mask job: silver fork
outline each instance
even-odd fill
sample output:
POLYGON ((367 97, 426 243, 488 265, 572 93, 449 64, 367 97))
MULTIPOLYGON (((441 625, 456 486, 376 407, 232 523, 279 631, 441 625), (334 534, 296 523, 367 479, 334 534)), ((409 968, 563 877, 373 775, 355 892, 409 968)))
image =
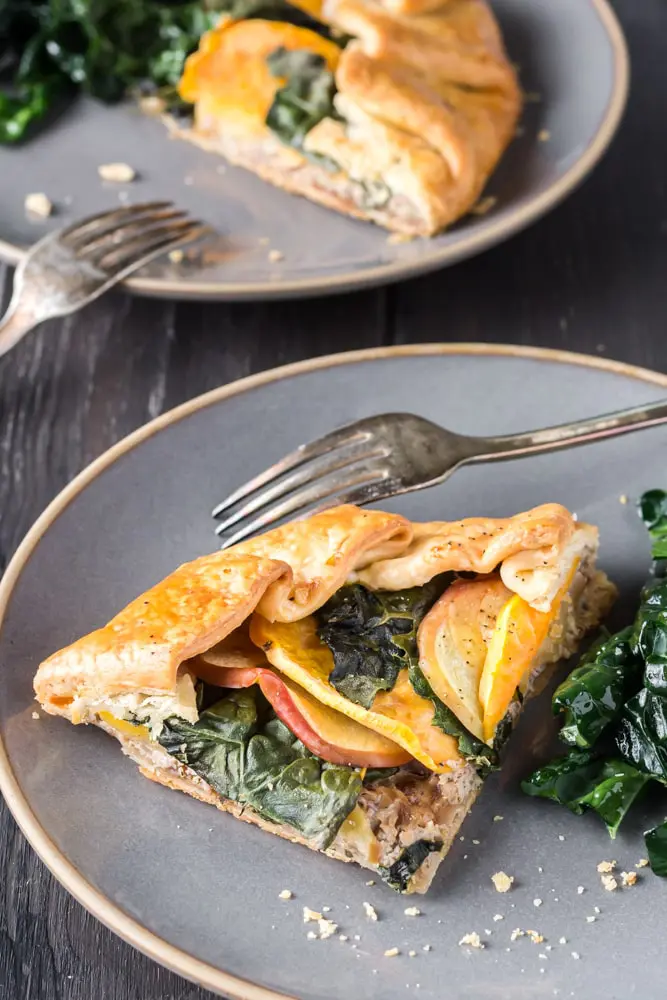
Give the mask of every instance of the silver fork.
POLYGON ((197 239, 211 231, 202 222, 191 219, 169 201, 154 201, 124 207, 91 216, 47 235, 33 246, 17 267, 14 278, 13 294, 6 314, 0 321, 0 356, 6 353, 35 326, 44 320, 68 314, 86 305, 153 258, 197 239))
POLYGON ((223 539, 221 547, 226 548, 290 515, 309 509, 309 513, 342 503, 367 504, 442 483, 456 470, 467 464, 504 460, 562 449, 658 425, 667 422, 667 400, 572 423, 520 434, 494 437, 473 437, 455 433, 413 414, 385 414, 363 419, 334 431, 309 444, 303 445, 235 491, 214 509, 213 517, 221 520, 215 532, 223 539))

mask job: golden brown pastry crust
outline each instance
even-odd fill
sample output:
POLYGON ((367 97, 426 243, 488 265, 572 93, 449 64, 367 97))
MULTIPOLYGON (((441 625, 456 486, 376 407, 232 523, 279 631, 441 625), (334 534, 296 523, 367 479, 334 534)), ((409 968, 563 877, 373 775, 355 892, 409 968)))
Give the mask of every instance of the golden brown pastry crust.
POLYGON ((505 53, 500 32, 489 6, 482 0, 326 0, 321 16, 336 28, 355 37, 343 50, 335 72, 337 90, 336 109, 344 120, 325 119, 306 136, 305 150, 327 156, 341 167, 336 172, 281 144, 260 119, 244 126, 230 108, 212 99, 209 64, 215 45, 209 35, 185 67, 185 97, 195 102, 195 128, 177 133, 248 168, 274 184, 344 212, 411 235, 433 235, 472 208, 514 132, 522 102, 516 74, 505 53), (356 106, 368 115, 371 121, 349 119, 347 113, 356 106), (396 159, 395 169, 387 172, 385 159, 391 152, 396 159), (385 126, 381 147, 373 122, 385 126), (384 200, 379 204, 375 187, 384 183, 384 200), (441 169, 435 169, 432 157, 440 159, 441 169))
POLYGON ((129 605, 106 625, 50 657, 40 667, 35 678, 36 695, 45 707, 58 711, 74 697, 93 701, 127 692, 162 693, 175 692, 179 665, 221 641, 256 610, 271 621, 292 622, 306 617, 318 608, 347 580, 354 576, 375 589, 395 589, 422 584, 446 569, 489 573, 500 563, 504 584, 536 606, 544 607, 560 584, 560 574, 570 567, 561 558, 584 531, 583 541, 596 545, 596 530, 578 525, 563 506, 548 504, 508 519, 475 518, 461 521, 414 524, 399 515, 344 505, 284 526, 229 549, 188 562, 129 605))

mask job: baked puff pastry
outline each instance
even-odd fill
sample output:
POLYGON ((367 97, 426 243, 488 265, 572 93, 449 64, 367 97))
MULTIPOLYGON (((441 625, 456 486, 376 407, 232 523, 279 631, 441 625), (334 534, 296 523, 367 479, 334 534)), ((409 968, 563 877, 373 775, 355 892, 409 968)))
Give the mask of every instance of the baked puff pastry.
POLYGON ((201 41, 199 50, 188 58, 179 87, 181 98, 195 106, 192 129, 173 126, 178 134, 222 155, 278 186, 338 210, 412 236, 430 236, 443 229, 472 209, 514 133, 522 102, 515 71, 508 60, 496 21, 485 0, 323 0, 231 0, 230 12, 201 41))
POLYGON ((43 661, 33 683, 43 710, 78 723, 93 723, 113 734, 146 777, 184 792, 271 832, 379 873, 391 887, 407 892, 425 892, 489 772, 541 668, 572 652, 582 635, 597 624, 614 597, 614 588, 596 567, 597 529, 578 522, 558 504, 547 504, 507 519, 473 518, 461 521, 415 524, 398 515, 344 505, 287 525, 226 550, 188 562, 126 607, 106 625, 43 661))

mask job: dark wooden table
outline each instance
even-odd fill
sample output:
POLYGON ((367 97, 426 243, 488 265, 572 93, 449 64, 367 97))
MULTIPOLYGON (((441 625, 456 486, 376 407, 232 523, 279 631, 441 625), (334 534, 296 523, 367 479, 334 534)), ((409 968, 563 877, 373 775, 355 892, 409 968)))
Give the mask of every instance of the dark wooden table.
MULTIPOLYGON (((114 294, 68 320, 47 323, 0 363, 0 572, 34 519, 51 499, 82 468, 120 438, 159 413, 203 391, 254 372, 311 356, 377 345, 437 341, 485 341, 547 346, 603 355, 667 372, 667 261, 667 0, 617 0, 616 7, 627 32, 633 64, 631 99, 621 132, 601 166, 573 197, 530 230, 482 256, 448 270, 393 287, 332 298, 269 304, 199 304, 150 301, 114 294)), ((64 892, 32 852, 0 800, 0 1000, 204 1000, 211 995, 165 971, 112 935, 64 892)), ((10 273, 0 265, 0 290, 9 291, 10 273)))

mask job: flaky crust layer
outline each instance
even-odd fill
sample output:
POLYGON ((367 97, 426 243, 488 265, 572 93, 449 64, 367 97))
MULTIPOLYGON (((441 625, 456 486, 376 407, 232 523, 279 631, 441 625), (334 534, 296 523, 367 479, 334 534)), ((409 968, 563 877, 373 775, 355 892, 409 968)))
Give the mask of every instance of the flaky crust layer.
POLYGON ((596 548, 596 529, 577 524, 566 509, 556 504, 547 504, 507 519, 477 518, 459 521, 413 524, 402 516, 344 505, 276 529, 232 548, 188 562, 126 607, 106 625, 51 656, 38 669, 34 683, 36 695, 45 708, 61 713, 71 700, 85 698, 92 702, 123 693, 174 694, 180 664, 217 644, 257 610, 270 621, 293 622, 314 613, 347 580, 357 578, 372 588, 395 590, 424 583, 447 569, 488 573, 498 565, 505 585, 541 610, 548 606, 570 565, 575 545, 596 548))

